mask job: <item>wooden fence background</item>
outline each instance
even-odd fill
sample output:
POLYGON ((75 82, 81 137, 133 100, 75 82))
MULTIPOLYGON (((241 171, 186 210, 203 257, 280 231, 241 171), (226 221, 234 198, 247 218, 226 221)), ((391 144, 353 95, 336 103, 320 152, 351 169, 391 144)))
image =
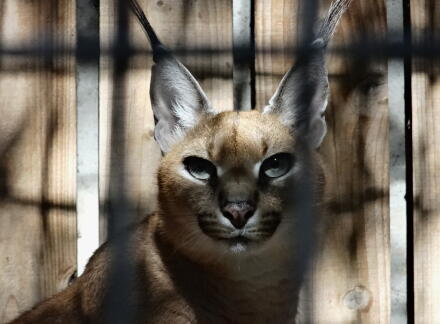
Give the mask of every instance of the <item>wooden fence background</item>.
MULTIPOLYGON (((366 46, 364 41, 385 39, 387 34, 387 7, 398 0, 354 0, 337 31, 331 47, 336 48, 356 43, 365 46, 365 55, 341 55, 333 50, 328 58, 331 87, 331 98, 326 116, 329 130, 321 151, 335 180, 331 219, 307 284, 311 293, 308 297, 314 323, 389 323, 397 315, 391 301, 408 298, 408 318, 418 323, 440 323, 440 198, 440 87, 437 60, 417 57, 399 61, 405 66, 404 84, 407 118, 407 128, 389 132, 396 120, 390 119, 388 93, 389 75, 386 52, 366 46), (392 287, 390 228, 390 217, 407 218, 409 224, 402 234, 407 241, 408 264, 401 264, 408 276, 408 289, 404 291, 392 287), (407 165, 406 178, 390 180, 390 170, 397 167, 390 151, 391 136, 407 138, 402 153, 407 165), (401 181, 407 188, 407 213, 404 205, 401 214, 390 214, 390 186, 395 181, 401 181)), ((77 243, 82 234, 77 215, 77 103, 86 99, 77 97, 77 85, 82 82, 76 73, 79 62, 74 55, 55 55, 55 50, 26 56, 19 48, 39 44, 51 44, 55 48, 68 51, 76 47, 77 28, 82 21, 74 0, 2 0, 0 7, 0 323, 4 323, 41 300, 64 288, 77 274, 77 243)), ((99 7, 93 7, 98 1, 83 1, 99 18, 99 33, 102 52, 99 65, 99 130, 99 192, 101 213, 96 234, 101 242, 105 240, 107 219, 105 211, 113 187, 118 186, 117 180, 111 177, 111 164, 120 161, 132 212, 138 220, 155 208, 155 173, 161 155, 152 137, 154 124, 148 93, 152 58, 142 53, 131 59, 122 84, 114 85, 112 60, 107 51, 115 34, 117 15, 113 1, 101 1, 99 7), (124 132, 116 132, 111 128, 114 99, 124 103, 124 132), (115 98, 116 89, 121 96, 115 98)), ((233 0, 140 0, 142 5, 163 42, 172 49, 180 49, 182 60, 195 75, 218 110, 233 109, 233 0), (210 55, 191 55, 188 49, 211 49, 210 55)), ((296 45, 301 7, 299 0, 254 0, 252 8, 253 34, 255 45, 255 110, 263 107, 294 60, 292 49, 296 45)), ((435 0, 403 0, 403 20, 414 41, 435 41, 440 25, 440 4, 435 0)), ((130 17, 130 39, 140 50, 148 50, 146 39, 137 23, 130 17)), ((327 10, 330 0, 320 1, 321 13, 327 10)))

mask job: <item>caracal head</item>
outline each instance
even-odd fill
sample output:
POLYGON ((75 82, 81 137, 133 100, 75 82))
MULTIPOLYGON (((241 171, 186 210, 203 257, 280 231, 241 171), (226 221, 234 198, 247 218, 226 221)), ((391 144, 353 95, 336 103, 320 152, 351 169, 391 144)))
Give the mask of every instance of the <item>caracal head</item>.
POLYGON ((216 113, 197 81, 180 61, 175 58, 169 50, 162 45, 136 1, 130 3, 149 38, 153 51, 154 64, 152 71, 150 94, 155 121, 155 136, 164 156, 158 172, 159 194, 159 220, 162 231, 178 250, 192 257, 209 256, 255 254, 264 250, 275 253, 298 237, 304 237, 302 222, 308 218, 315 201, 316 188, 321 176, 318 171, 314 150, 319 147, 326 133, 326 124, 324 116, 328 98, 328 78, 325 62, 325 50, 340 17, 349 4, 351 0, 335 0, 321 26, 312 38, 308 51, 298 56, 296 64, 286 73, 268 104, 261 111, 216 113))
POLYGON ((160 146, 164 156, 159 169, 159 214, 164 233, 175 247, 193 257, 208 256, 253 254, 288 246, 293 242, 292 237, 301 237, 294 232, 299 230, 304 200, 312 203, 311 198, 314 188, 316 172, 313 152, 321 143, 326 132, 324 113, 327 104, 328 86, 323 50, 319 46, 305 62, 300 62, 288 72, 266 107, 261 111, 216 113, 196 80, 184 66, 168 52, 163 53, 153 68, 151 87, 152 106, 156 120, 155 137, 160 146))
POLYGON ((165 232, 174 245, 191 256, 207 256, 255 254, 263 250, 278 250, 294 243, 291 239, 301 227, 301 197, 305 195, 307 185, 312 185, 311 191, 316 191, 320 176, 311 147, 289 127, 282 123, 277 114, 263 114, 257 111, 247 112, 224 112, 214 115, 206 115, 177 143, 164 156, 160 166, 158 179, 160 212, 165 232))

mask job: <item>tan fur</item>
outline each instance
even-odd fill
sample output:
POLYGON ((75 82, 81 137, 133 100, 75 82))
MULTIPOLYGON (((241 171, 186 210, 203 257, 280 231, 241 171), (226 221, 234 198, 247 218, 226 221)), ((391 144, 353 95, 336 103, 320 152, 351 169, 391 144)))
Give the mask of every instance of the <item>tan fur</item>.
MULTIPOLYGON (((129 229, 102 246, 91 259, 84 274, 65 290, 17 318, 12 324, 59 324, 107 323, 118 318, 120 312, 125 316, 116 323, 180 323, 184 324, 233 323, 247 324, 272 323, 294 323, 297 319, 300 291, 320 223, 317 216, 324 205, 325 181, 322 163, 313 149, 319 146, 326 132, 324 114, 328 92, 328 82, 324 56, 326 46, 350 0, 335 0, 312 46, 314 52, 287 73, 263 114, 256 112, 226 112, 215 114, 200 86, 190 73, 160 42, 138 3, 130 0, 130 6, 149 37, 154 57, 150 95, 156 122, 155 137, 165 155, 158 171, 159 194, 157 211, 139 224, 129 229), (269 177, 262 176, 261 166, 266 160, 289 166, 289 155, 293 162, 288 170, 269 177), (232 205, 241 210, 242 214, 234 216, 223 207, 232 205), (184 164, 197 161, 193 169, 184 164), (236 216, 248 223, 235 223, 236 216), (278 163, 269 158, 278 153, 278 163)), ((271 170, 282 169, 272 165, 271 170)))
MULTIPOLYGON (((138 225, 127 230, 129 240, 125 256, 134 264, 135 274, 128 279, 133 288, 132 294, 136 299, 136 311, 140 316, 139 323, 290 323, 294 321, 303 270, 298 270, 298 243, 295 239, 297 216, 290 209, 289 187, 294 185, 298 174, 308 174, 313 183, 314 203, 318 204, 323 180, 319 158, 297 139, 292 131, 281 123, 276 115, 253 112, 226 112, 205 118, 177 145, 163 158, 158 172, 159 194, 159 206, 158 211, 138 225), (277 186, 271 186, 258 192, 258 206, 260 210, 282 212, 284 216, 274 233, 263 235, 243 252, 233 252, 227 243, 216 240, 201 231, 196 214, 214 212, 217 193, 182 176, 178 170, 182 168, 182 159, 189 155, 196 155, 210 160, 224 172, 219 178, 222 189, 239 182, 252 191, 258 187, 255 177, 249 167, 278 152, 292 152, 296 160, 294 168, 299 168, 277 186)), ((12 324, 75 323, 103 323, 104 299, 108 289, 109 268, 111 263, 111 248, 114 243, 110 241, 100 248, 91 259, 84 274, 65 290, 16 319, 12 324)))

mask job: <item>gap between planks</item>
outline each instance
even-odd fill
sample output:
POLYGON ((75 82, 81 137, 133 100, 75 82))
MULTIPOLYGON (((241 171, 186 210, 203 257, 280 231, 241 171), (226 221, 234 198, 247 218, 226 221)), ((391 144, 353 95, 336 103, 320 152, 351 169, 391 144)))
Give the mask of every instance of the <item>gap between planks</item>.
MULTIPOLYGON (((77 244, 77 274, 79 275, 83 272, 90 257, 99 246, 99 136, 99 56, 88 62, 78 59, 76 72, 77 92, 77 204, 77 231, 78 235, 77 244)), ((85 45, 95 44, 99 47, 99 23, 98 11, 89 0, 77 0, 76 5, 76 16, 79 53, 88 49, 82 48, 84 39, 88 41, 85 45)))
MULTIPOLYGON (((407 255, 407 237, 408 232, 407 221, 407 204, 405 199, 406 187, 405 110, 405 75, 403 58, 389 58, 388 63, 388 76, 390 151, 390 190, 389 194, 390 204, 390 228, 391 262, 391 324, 397 324, 408 323, 408 298, 407 275, 408 264, 407 255)), ((404 20, 402 0, 387 0, 387 20, 389 39, 391 43, 402 43, 404 39, 404 20)))

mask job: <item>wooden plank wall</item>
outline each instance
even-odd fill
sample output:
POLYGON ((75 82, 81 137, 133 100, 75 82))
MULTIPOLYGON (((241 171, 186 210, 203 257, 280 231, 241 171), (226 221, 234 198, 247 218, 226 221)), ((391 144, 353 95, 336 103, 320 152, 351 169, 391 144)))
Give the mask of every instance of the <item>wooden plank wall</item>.
MULTIPOLYGON (((390 310, 389 267, 390 258, 389 253, 388 153, 388 112, 387 108, 386 63, 364 60, 348 59, 332 56, 328 58, 331 88, 331 97, 326 115, 329 131, 321 151, 328 166, 330 174, 334 176, 333 198, 330 203, 332 214, 326 215, 328 224, 309 283, 309 321, 316 323, 389 323, 390 310)), ((256 80, 257 108, 261 110, 276 89, 278 82, 294 61, 289 49, 296 45, 300 9, 298 0, 256 0, 255 30, 256 48, 267 52, 258 54, 256 60, 256 80)), ((342 45, 361 40, 364 35, 386 35, 386 17, 384 0, 370 1, 354 1, 342 22, 331 45, 342 45)), ((322 1, 322 14, 328 9, 329 1, 322 1)))
MULTIPOLYGON (((327 115, 329 128, 329 134, 322 148, 322 153, 335 180, 333 189, 334 199, 330 206, 333 212, 328 217, 329 226, 321 260, 316 263, 313 292, 319 292, 315 297, 314 311, 318 312, 319 323, 328 323, 328 318, 334 318, 336 322, 367 323, 390 323, 390 266, 389 243, 389 159, 387 65, 384 61, 335 57, 329 57, 329 70, 332 95, 327 115), (334 311, 328 301, 333 301, 339 311, 334 311), (330 281, 335 283, 331 288, 326 284, 330 281)), ((384 39, 386 31, 385 1, 381 0, 354 1, 340 27, 339 33, 335 37, 333 45, 346 44, 352 41, 359 43, 366 37, 384 39)))
MULTIPOLYGON (((111 133, 111 114, 114 97, 111 60, 104 57, 101 62, 100 87, 100 180, 101 201, 105 202, 112 182, 109 178, 110 172, 111 136, 118 136, 117 143, 125 148, 114 157, 114 163, 123 160, 125 165, 124 174, 128 191, 126 193, 137 220, 155 209, 156 187, 155 173, 160 157, 160 152, 153 138, 154 130, 154 122, 149 97, 149 85, 152 62, 151 56, 142 55, 132 60, 124 82, 120 100, 125 104, 125 134, 111 133)), ((196 77, 207 94, 215 108, 219 110, 232 109, 232 3, 228 0, 207 1, 163 0, 158 1, 142 0, 140 2, 160 38, 169 48, 180 52, 189 49, 213 51, 220 50, 226 53, 209 55, 177 55, 196 77)), ((116 26, 114 1, 101 2, 101 47, 104 51, 110 45, 116 26)), ((130 14, 132 43, 139 49, 150 50, 146 37, 134 17, 130 14)), ((106 221, 103 215, 101 225, 101 240, 105 238, 106 221)))
MULTIPOLYGON (((75 271, 76 263, 75 172, 76 167, 75 126, 75 83, 74 62, 73 58, 64 58, 40 60, 29 58, 0 57, 0 209, 0 323, 7 321, 39 301, 64 288, 75 271)), ((63 0, 30 1, 20 0, 5 0, 0 3, 0 42, 2 46, 17 47, 23 45, 48 44, 73 46, 75 39, 75 7, 73 1, 63 0)))
MULTIPOLYGON (((76 270, 75 161, 75 98, 74 59, 66 57, 39 61, 28 58, 0 57, 0 212, 0 323, 5 322, 42 299, 65 287, 76 270)), ((388 323, 390 316, 389 257, 388 148, 386 62, 356 58, 345 59, 332 54, 328 59, 331 83, 331 98, 327 113, 329 132, 321 150, 335 181, 326 231, 308 283, 311 317, 314 323, 388 323)), ((440 323, 440 282, 437 274, 440 270, 440 240, 437 234, 440 230, 438 198, 440 159, 437 153, 439 134, 437 107, 440 103, 437 61, 414 60, 412 68, 412 123, 413 137, 415 317, 417 323, 440 323)), ((114 95, 111 60, 104 56, 100 64, 100 181, 102 206, 106 204, 109 186, 114 185, 109 178, 111 136, 116 137, 122 149, 114 159, 124 161, 124 172, 128 190, 127 195, 137 219, 155 208, 155 175, 160 153, 153 139, 153 121, 149 98, 151 56, 142 54, 131 61, 120 99, 125 105, 125 133, 112 134, 111 118, 114 95)), ((162 40, 172 49, 197 48, 222 52, 203 56, 181 55, 181 59, 198 78, 216 108, 220 110, 232 109, 232 1, 228 0, 142 0, 141 2, 162 40)), ((294 60, 289 50, 296 45, 298 24, 299 0, 255 0, 255 39, 257 51, 256 62, 256 96, 257 110, 263 107, 294 60)), ((75 2, 64 0, 29 1, 21 0, 5 0, 0 3, 0 45, 13 46, 34 41, 73 45, 75 40, 75 2)), ((386 28, 384 0, 354 0, 337 33, 331 46, 343 45, 370 35, 384 35, 386 28)), ((440 11, 436 0, 410 1, 413 40, 418 40, 427 35, 438 35, 440 11)), ((100 17, 101 49, 109 49, 116 25, 113 1, 101 1, 100 17)), ((137 22, 130 18, 132 43, 144 51, 150 50, 137 22)), ((106 237, 106 215, 102 219, 101 241, 106 237)), ((330 0, 321 3, 323 13, 328 7, 330 0)))
MULTIPOLYGON (((412 66, 412 123, 413 145, 413 178, 414 212, 414 273, 415 313, 416 323, 440 323, 440 279, 439 275, 440 271, 440 181, 440 126, 440 96, 439 61, 436 57, 433 61, 418 59, 414 59, 412 66)), ((434 0, 411 1, 411 13, 412 35, 415 44, 425 39, 429 46, 434 38, 439 39, 440 15, 440 4, 434 0)))

